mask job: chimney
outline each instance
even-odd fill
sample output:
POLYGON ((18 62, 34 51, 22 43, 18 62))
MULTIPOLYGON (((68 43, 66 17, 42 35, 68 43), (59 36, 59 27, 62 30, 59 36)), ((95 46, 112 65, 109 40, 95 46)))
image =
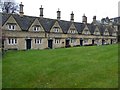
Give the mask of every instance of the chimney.
POLYGON ((96 16, 93 16, 93 22, 97 21, 96 20, 96 16))
POLYGON ((43 11, 42 4, 40 9, 39 7, 40 11, 40 17, 43 18, 43 11))
POLYGON ((85 13, 82 17, 82 22, 85 24, 87 24, 87 16, 86 18, 85 13))
POLYGON ((23 17, 24 12, 23 11, 24 4, 23 6, 22 1, 20 5, 19 3, 20 9, 19 13, 21 17, 22 15, 23 17))
POLYGON ((96 24, 96 16, 93 16, 93 22, 92 22, 95 26, 96 24))
POLYGON ((57 15, 57 19, 60 20, 61 16, 60 18, 61 14, 61 10, 60 12, 58 7, 57 15))
POLYGON ((72 10, 71 17, 71 22, 74 22, 74 15, 72 10))

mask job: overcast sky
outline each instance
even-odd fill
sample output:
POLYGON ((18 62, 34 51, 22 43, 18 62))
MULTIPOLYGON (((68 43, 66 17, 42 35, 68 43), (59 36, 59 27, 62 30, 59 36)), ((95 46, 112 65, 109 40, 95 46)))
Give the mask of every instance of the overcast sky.
POLYGON ((24 5, 24 14, 26 15, 35 16, 39 16, 40 14, 40 13, 39 9, 41 5, 43 6, 44 10, 44 16, 45 18, 49 18, 56 19, 57 15, 56 12, 58 9, 59 8, 61 12, 61 18, 62 20, 66 20, 69 21, 70 19, 70 15, 73 10, 74 16, 74 21, 76 22, 80 22, 82 21, 82 17, 84 12, 88 19, 88 22, 91 22, 94 15, 96 15, 98 20, 99 20, 104 17, 108 17, 107 16, 110 18, 117 17, 118 15, 118 1, 120 1, 120 0, 16 0, 17 4, 18 3, 22 2, 24 5))

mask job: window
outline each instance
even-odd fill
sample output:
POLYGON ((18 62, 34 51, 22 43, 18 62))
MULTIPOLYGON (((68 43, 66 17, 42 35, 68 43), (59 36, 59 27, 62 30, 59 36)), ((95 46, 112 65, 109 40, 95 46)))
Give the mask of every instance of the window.
POLYGON ((59 28, 57 27, 55 27, 54 30, 54 32, 59 32, 59 28))
POLYGON ((97 31, 99 30, 95 31, 95 35, 99 35, 99 31, 97 31))
POLYGON ((36 26, 34 26, 33 29, 33 31, 40 31, 40 27, 36 26))
POLYGON ((84 32, 84 34, 89 34, 89 31, 86 29, 84 32))
POLYGON ((75 30, 70 30, 70 33, 73 34, 75 33, 75 30))
POLYGON ((71 41, 71 43, 75 43, 76 41, 76 39, 72 38, 71 41))
POLYGON ((15 30, 16 29, 16 25, 14 25, 8 24, 8 29, 11 30, 15 30))
POLYGON ((11 45, 16 45, 17 43, 17 39, 15 38, 8 38, 8 44, 11 45))
POLYGON ((41 44, 42 43, 42 39, 40 38, 36 38, 35 40, 35 44, 41 44))
POLYGON ((107 30, 103 33, 106 35, 108 35, 108 31, 107 30))
POLYGON ((88 39, 86 39, 85 38, 84 43, 88 43, 88 39))
POLYGON ((59 44, 60 43, 60 39, 55 39, 55 44, 59 44))

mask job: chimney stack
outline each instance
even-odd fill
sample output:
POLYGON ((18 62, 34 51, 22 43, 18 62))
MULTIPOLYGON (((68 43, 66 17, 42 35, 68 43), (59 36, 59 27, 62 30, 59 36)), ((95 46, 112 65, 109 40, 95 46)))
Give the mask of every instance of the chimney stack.
POLYGON ((87 24, 87 16, 86 18, 85 13, 82 17, 82 22, 85 24, 87 24))
POLYGON ((71 22, 74 22, 74 15, 72 10, 71 17, 71 22))
POLYGON ((93 16, 93 22, 92 22, 95 26, 96 24, 96 16, 93 16))
POLYGON ((93 16, 93 22, 97 21, 96 20, 96 16, 93 16))
POLYGON ((23 17, 24 12, 23 11, 24 4, 23 6, 22 1, 20 5, 19 3, 20 9, 19 13, 21 17, 22 15, 23 17))
POLYGON ((60 20, 61 16, 60 18, 61 14, 61 10, 60 12, 58 7, 57 16, 57 20, 60 20))
POLYGON ((42 4, 40 8, 39 7, 40 11, 40 17, 43 18, 43 11, 42 4))

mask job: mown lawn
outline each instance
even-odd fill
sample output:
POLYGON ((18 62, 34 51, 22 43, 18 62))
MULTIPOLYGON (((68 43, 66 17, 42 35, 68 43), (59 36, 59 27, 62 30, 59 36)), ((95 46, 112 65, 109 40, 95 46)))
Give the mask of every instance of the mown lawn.
POLYGON ((8 51, 3 57, 3 78, 2 76, 3 84, 2 82, 3 88, 117 88, 118 86, 118 46, 117 44, 115 45, 100 46, 82 47, 66 48, 47 50, 38 50, 18 51, 8 51))

